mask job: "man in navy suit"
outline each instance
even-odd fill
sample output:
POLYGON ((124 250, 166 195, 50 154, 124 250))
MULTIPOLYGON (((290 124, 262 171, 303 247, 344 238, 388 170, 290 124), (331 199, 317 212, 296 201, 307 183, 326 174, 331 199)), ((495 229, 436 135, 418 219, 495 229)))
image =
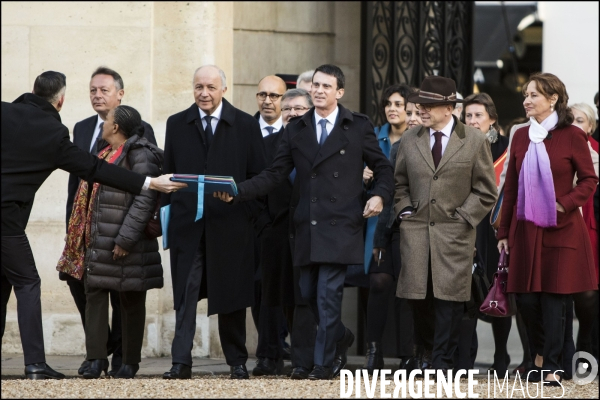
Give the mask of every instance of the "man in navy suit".
MULTIPOLYGON (((91 77, 90 86, 90 101, 97 114, 76 123, 73 132, 73 143, 82 149, 94 155, 108 145, 101 137, 103 123, 110 111, 120 105, 124 94, 124 84, 120 74, 109 68, 101 66, 95 70, 91 77)), ((119 296, 117 292, 111 290, 110 295, 112 310, 112 330, 108 327, 109 331, 108 354, 113 354, 112 363, 112 368, 109 375, 117 371, 121 364, 121 321, 119 296)), ((83 282, 73 278, 69 275, 61 272, 58 278, 66 280, 84 325, 85 317, 86 297, 83 282)), ((70 173, 68 185, 68 195, 66 209, 66 227, 71 215, 74 200, 80 181, 78 176, 70 173)), ((144 128, 144 136, 152 143, 157 145, 152 127, 142 120, 144 128)), ((83 374, 89 363, 86 359, 79 369, 79 375, 83 374)))
POLYGON ((226 193, 215 193, 221 200, 235 204, 266 195, 287 179, 292 171, 296 170, 293 192, 290 212, 293 216, 293 228, 289 238, 293 240, 293 265, 300 270, 300 288, 302 295, 309 303, 318 326, 314 352, 314 365, 308 379, 332 379, 345 367, 347 360, 346 354, 354 339, 352 332, 344 326, 341 320, 341 307, 345 274, 347 265, 360 263, 364 253, 363 219, 379 215, 385 202, 391 201, 393 189, 393 168, 378 146, 373 126, 367 116, 350 111, 338 103, 344 93, 344 74, 338 66, 323 65, 316 69, 312 82, 313 108, 301 117, 292 119, 286 126, 276 155, 270 167, 251 179, 238 184, 238 195, 233 198, 226 193), (361 177, 365 162, 375 174, 375 184, 365 205, 361 177))

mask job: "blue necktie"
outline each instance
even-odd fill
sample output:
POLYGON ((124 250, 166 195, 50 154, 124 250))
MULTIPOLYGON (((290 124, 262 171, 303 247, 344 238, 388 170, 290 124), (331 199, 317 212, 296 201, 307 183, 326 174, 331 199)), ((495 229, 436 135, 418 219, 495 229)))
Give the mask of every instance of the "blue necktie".
POLYGON ((319 145, 321 148, 327 138, 327 131, 326 127, 327 121, 326 119, 322 119, 319 122, 320 127, 321 125, 321 134, 319 142, 319 145))
POLYGON ((274 132, 275 128, 271 126, 266 126, 268 127, 263 128, 267 130, 269 135, 272 135, 274 132))

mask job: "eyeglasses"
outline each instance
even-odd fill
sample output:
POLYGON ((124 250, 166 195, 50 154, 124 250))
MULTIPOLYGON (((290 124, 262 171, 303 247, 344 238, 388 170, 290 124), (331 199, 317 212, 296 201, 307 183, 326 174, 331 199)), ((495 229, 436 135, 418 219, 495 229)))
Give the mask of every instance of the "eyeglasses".
POLYGON ((296 107, 286 107, 281 109, 282 112, 290 112, 292 109, 297 112, 301 112, 305 110, 307 110, 310 108, 298 106, 296 107))
POLYGON ((267 95, 269 97, 271 101, 275 102, 276 101, 281 97, 282 97, 282 94, 272 93, 260 92, 256 94, 257 98, 261 100, 262 101, 266 100, 267 95))

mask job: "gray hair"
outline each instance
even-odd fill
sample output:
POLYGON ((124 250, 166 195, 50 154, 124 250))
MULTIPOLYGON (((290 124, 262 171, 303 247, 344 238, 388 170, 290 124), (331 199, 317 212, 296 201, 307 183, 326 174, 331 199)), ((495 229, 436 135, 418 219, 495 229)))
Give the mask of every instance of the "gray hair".
POLYGON ((292 99, 294 98, 303 96, 308 104, 309 108, 313 108, 313 104, 311 96, 306 90, 298 88, 294 88, 296 89, 290 89, 285 92, 282 97, 282 102, 286 100, 287 99, 292 99))
MULTIPOLYGON (((586 117, 591 127, 591 131, 594 132, 596 128, 596 124, 595 115, 594 111, 592 107, 585 103, 577 103, 569 106, 571 109, 575 109, 583 113, 586 117)), ((590 133, 586 132, 584 133, 588 134, 590 133)))
POLYGON ((226 81, 226 77, 224 71, 217 66, 215 65, 206 64, 208 65, 204 65, 196 69, 193 75, 193 80, 197 72, 203 68, 207 67, 211 67, 216 68, 220 76, 223 88, 226 88, 227 86, 226 81))
POLYGON ((298 85, 299 83, 304 82, 308 82, 312 84, 312 78, 314 74, 314 70, 309 70, 300 74, 297 78, 296 84, 298 85))

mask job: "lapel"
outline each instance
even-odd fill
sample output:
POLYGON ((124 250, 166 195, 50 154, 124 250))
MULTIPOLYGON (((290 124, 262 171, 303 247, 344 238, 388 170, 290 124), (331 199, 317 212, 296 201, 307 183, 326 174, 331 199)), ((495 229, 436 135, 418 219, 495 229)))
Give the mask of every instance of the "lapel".
POLYGON ((189 124, 194 124, 199 134, 201 144, 203 148, 205 155, 207 152, 206 137, 204 129, 203 129, 197 105, 195 103, 186 111, 186 122, 189 124))
POLYGON ((435 168, 434 164, 431 150, 430 145, 430 141, 429 128, 422 126, 418 134, 417 145, 418 149, 430 168, 435 172, 435 168))
POLYGON ((464 125, 459 121, 456 118, 454 128, 442 157, 438 166, 439 171, 447 162, 464 144, 465 132, 464 125))
MULTIPOLYGON (((317 165, 334 154, 338 152, 350 142, 346 136, 346 131, 349 129, 347 121, 352 122, 353 118, 352 114, 349 110, 345 109, 342 105, 338 104, 339 110, 338 116, 333 128, 314 160, 313 167, 317 165)), ((313 133, 314 139, 316 143, 316 134, 313 133)))
POLYGON ((316 140, 316 133, 313 125, 315 108, 314 107, 302 116, 299 120, 291 122, 290 123, 298 125, 298 132, 290 139, 298 149, 310 162, 314 161, 316 156, 319 151, 319 146, 316 140))
POLYGON ((83 121, 82 128, 80 132, 83 134, 82 141, 83 146, 85 147, 86 151, 89 151, 94 133, 95 133, 95 129, 98 118, 98 114, 83 121))

